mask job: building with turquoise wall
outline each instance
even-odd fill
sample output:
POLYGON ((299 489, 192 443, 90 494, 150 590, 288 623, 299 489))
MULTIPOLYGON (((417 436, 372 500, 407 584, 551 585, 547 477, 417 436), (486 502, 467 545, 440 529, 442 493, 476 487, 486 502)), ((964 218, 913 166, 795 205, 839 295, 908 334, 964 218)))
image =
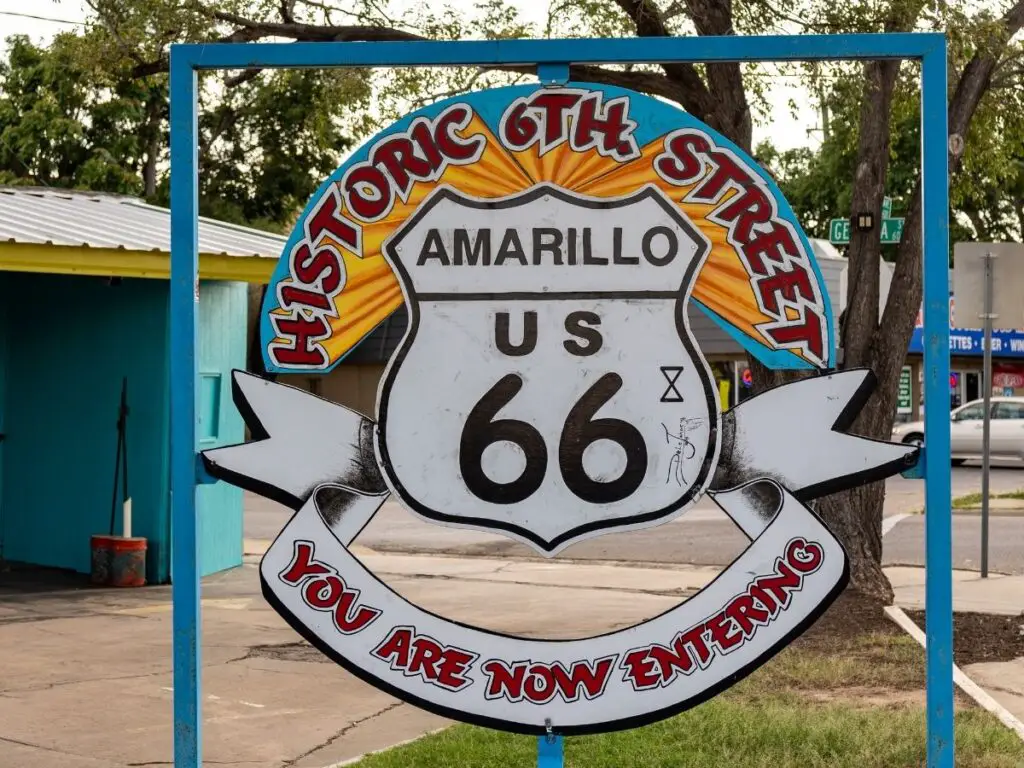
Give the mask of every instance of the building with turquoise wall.
MULTIPOLYGON (((91 535, 110 533, 118 412, 123 377, 128 380, 127 440, 133 535, 148 539, 147 582, 170 581, 168 314, 169 212, 128 198, 60 191, 0 188, 0 435, 0 560, 89 572, 91 535)), ((248 283, 266 282, 285 240, 241 227, 205 220, 200 223, 198 450, 243 441, 245 428, 230 399, 230 371, 246 366, 248 283)), ((205 575, 242 563, 243 500, 240 490, 220 482, 198 489, 201 566, 205 575)), ((119 503, 114 533, 121 533, 119 503)))

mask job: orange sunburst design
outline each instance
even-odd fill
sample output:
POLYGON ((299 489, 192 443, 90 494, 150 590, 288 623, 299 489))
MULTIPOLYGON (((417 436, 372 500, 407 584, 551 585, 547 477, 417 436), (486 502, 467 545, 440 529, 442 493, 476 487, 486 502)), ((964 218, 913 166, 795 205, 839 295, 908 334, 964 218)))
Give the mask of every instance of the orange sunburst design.
MULTIPOLYGON (((464 138, 481 134, 487 141, 481 157, 470 166, 449 165, 436 182, 415 182, 405 203, 397 200, 384 219, 362 226, 362 256, 343 249, 346 272, 346 287, 334 299, 336 316, 329 319, 331 336, 322 343, 332 365, 403 304, 401 286, 381 253, 383 244, 436 187, 445 185, 474 198, 498 198, 516 194, 544 181, 565 189, 597 198, 625 197, 646 185, 654 185, 675 203, 711 245, 692 293, 694 298, 752 339, 764 342, 759 326, 774 320, 759 309, 749 275, 735 247, 728 242, 726 227, 706 217, 719 205, 702 205, 683 200, 693 187, 676 186, 662 179, 653 169, 653 159, 665 149, 662 135, 642 147, 638 158, 622 163, 597 151, 596 147, 579 153, 566 142, 541 154, 538 144, 521 151, 506 150, 484 120, 475 114, 469 125, 458 133, 464 138)), ((357 221, 342 203, 340 214, 357 221)), ((725 201, 739 193, 733 190, 726 193, 725 201)), ((794 320, 795 312, 788 308, 785 315, 794 320)))

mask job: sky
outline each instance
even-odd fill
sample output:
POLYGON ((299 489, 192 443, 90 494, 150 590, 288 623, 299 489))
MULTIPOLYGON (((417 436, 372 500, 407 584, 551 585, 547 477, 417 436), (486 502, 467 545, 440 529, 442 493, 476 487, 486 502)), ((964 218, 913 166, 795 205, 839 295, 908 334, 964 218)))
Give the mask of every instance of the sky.
MULTIPOLYGON (((778 149, 783 150, 801 146, 813 146, 820 142, 817 113, 811 106, 808 94, 794 78, 784 77, 772 82, 768 97, 772 107, 770 122, 754 126, 754 144, 769 138, 778 149), (800 105, 796 118, 792 115, 789 104, 790 99, 800 105)), ((3 39, 12 34, 25 34, 38 43, 47 41, 57 32, 74 29, 76 25, 45 19, 57 19, 70 22, 80 22, 88 16, 88 8, 83 0, 62 0, 58 3, 53 0, 0 0, 0 56, 5 50, 3 39)), ((546 17, 547 3, 539 0, 511 0, 519 8, 523 18, 540 26, 546 17)), ((472 7, 474 0, 448 0, 451 5, 472 7)))

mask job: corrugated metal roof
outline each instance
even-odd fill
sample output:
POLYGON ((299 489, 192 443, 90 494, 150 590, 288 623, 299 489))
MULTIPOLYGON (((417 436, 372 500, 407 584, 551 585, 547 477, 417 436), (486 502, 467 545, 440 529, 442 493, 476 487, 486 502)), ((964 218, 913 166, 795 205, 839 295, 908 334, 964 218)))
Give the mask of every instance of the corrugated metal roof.
MULTIPOLYGON (((7 242, 64 246, 84 246, 170 253, 170 210, 131 197, 61 189, 0 186, 0 244, 7 242)), ((199 223, 199 250, 200 254, 279 258, 287 238, 253 229, 201 217, 199 223)))

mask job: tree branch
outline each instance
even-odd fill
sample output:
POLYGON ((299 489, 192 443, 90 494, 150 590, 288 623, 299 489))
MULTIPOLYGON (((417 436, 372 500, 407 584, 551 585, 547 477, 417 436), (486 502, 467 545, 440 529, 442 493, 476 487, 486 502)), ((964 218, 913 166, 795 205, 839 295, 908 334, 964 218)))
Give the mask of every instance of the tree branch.
MULTIPOLYGON (((723 133, 749 153, 752 148, 752 118, 739 62, 706 64, 708 86, 715 106, 709 117, 709 124, 723 133)), ((734 35, 731 0, 686 0, 688 11, 699 35, 721 36, 734 35)))
MULTIPOLYGON (((253 20, 231 13, 220 11, 213 11, 211 15, 215 19, 236 25, 239 29, 227 37, 238 36, 247 41, 270 37, 281 37, 301 41, 326 41, 349 42, 382 41, 424 41, 428 39, 424 36, 380 25, 369 25, 323 26, 295 22, 285 23, 262 22, 253 20)), ((221 42, 238 42, 243 40, 225 39, 221 42)))
MULTIPOLYGON (((872 368, 883 366, 887 371, 902 363, 884 357, 881 335, 903 340, 903 349, 913 330, 913 322, 921 303, 922 237, 921 182, 920 177, 914 187, 908 209, 890 290, 890 294, 874 336, 872 347, 875 351, 872 368)), ((980 44, 958 80, 956 88, 948 106, 949 133, 966 137, 972 119, 982 98, 990 85, 992 74, 1010 40, 1024 25, 1024 0, 1018 0, 1001 18, 997 32, 991 39, 980 44)), ((962 155, 949 155, 949 175, 952 176, 960 171, 962 155)), ((933 211, 931 215, 947 216, 947 211, 933 211)))
MULTIPOLYGON (((679 86, 678 90, 679 98, 675 98, 688 112, 703 120, 712 109, 713 103, 712 95, 692 64, 678 63, 662 63, 661 66, 668 78, 679 86)), ((655 4, 650 0, 614 0, 634 23, 638 37, 669 37, 671 33, 655 4)))

